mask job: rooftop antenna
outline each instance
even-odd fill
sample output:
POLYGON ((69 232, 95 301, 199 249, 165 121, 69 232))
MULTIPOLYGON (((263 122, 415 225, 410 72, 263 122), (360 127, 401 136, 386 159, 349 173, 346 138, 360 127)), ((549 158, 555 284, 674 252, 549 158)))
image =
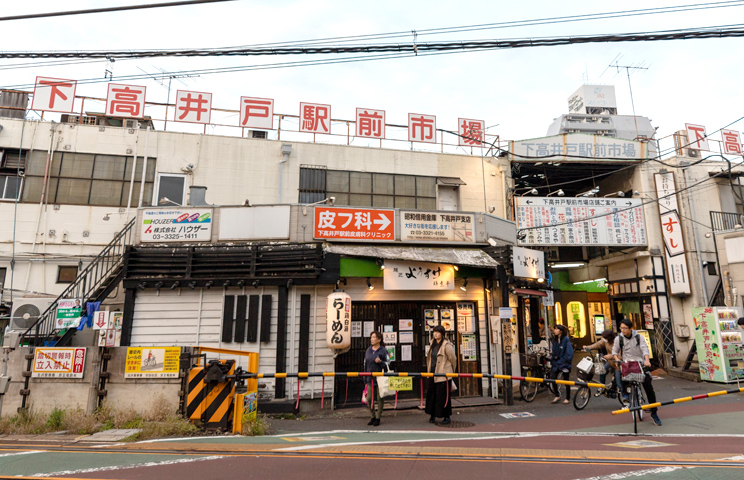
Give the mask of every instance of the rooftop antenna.
POLYGON ((181 71, 180 73, 174 72, 168 72, 158 67, 153 67, 160 71, 160 74, 152 74, 139 67, 138 68, 152 79, 163 87, 167 89, 167 97, 165 117, 163 129, 165 129, 167 125, 168 113, 168 109, 170 101, 170 96, 172 80, 176 79, 185 86, 188 85, 181 79, 186 78, 197 78, 201 76, 197 74, 188 74, 181 71), (168 78, 168 82, 166 86, 165 79, 168 78))
POLYGON ((635 125, 636 133, 636 139, 638 139, 638 132, 636 114, 634 106, 634 101, 632 91, 630 76, 630 70, 648 70, 648 67, 645 67, 645 61, 639 64, 627 65, 620 65, 618 61, 619 59, 616 57, 615 63, 608 66, 608 68, 614 67, 617 71, 616 76, 620 73, 620 70, 624 68, 628 79, 631 102, 633 113, 635 125))
POLYGON ((109 81, 113 81, 113 65, 115 61, 115 58, 111 57, 107 57, 106 59, 107 63, 105 68, 104 79, 108 79, 109 81))

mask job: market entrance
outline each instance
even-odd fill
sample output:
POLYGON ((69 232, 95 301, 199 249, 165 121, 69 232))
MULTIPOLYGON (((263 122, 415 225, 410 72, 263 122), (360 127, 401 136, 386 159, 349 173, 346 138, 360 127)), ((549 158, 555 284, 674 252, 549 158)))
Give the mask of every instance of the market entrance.
MULTIPOLYGON (((353 336, 350 351, 337 357, 335 371, 340 372, 363 372, 365 352, 369 346, 369 335, 376 329, 391 341, 386 342, 393 371, 408 372, 426 372, 426 355, 431 339, 431 327, 440 324, 445 327, 447 338, 453 343, 458 360, 457 373, 480 373, 480 354, 478 336, 478 321, 474 302, 352 302, 352 322, 361 322, 354 327, 360 334, 353 336), (468 313, 472 317, 467 321, 468 313)), ((335 404, 337 408, 360 406, 364 382, 360 380, 349 379, 338 376, 335 380, 335 404)), ((455 379, 458 389, 452 396, 482 396, 482 386, 479 379, 471 378, 455 379)), ((421 398, 421 380, 413 378, 413 391, 399 393, 398 400, 421 398)), ((426 380, 422 395, 426 395, 426 380)))

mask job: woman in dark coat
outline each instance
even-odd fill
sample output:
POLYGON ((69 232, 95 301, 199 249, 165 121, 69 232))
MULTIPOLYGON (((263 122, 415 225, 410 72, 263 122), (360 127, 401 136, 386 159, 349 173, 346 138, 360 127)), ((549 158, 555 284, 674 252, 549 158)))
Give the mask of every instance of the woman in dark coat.
MULTIPOLYGON (((385 365, 388 361, 388 356, 386 347, 384 346, 382 334, 378 331, 373 331, 370 336, 370 345, 365 354, 365 363, 364 361, 365 372, 383 372, 385 365)), ((367 424, 371 426, 380 426, 380 420, 384 405, 384 401, 380 394, 376 383, 372 387, 372 382, 376 382, 377 377, 367 377, 366 381, 367 385, 367 402, 372 412, 372 418, 367 424), (374 398, 372 398, 372 390, 374 390, 374 398)))
MULTIPOLYGON (((551 374, 551 378, 557 379, 560 374, 563 380, 568 380, 572 367, 572 363, 574 351, 569 338, 567 326, 562 325, 554 325, 553 330, 554 336, 552 342, 552 352, 551 363, 552 367, 551 374)), ((570 385, 562 385, 565 389, 565 397, 563 404, 570 404, 570 385)), ((556 396, 551 403, 558 403, 560 400, 560 396, 556 396)))
MULTIPOLYGON (((439 325, 433 328, 433 338, 426 358, 427 372, 432 373, 454 373, 457 360, 452 343, 444 337, 445 333, 444 327, 439 325)), ((436 376, 428 379, 428 385, 425 412, 430 415, 429 423, 435 423, 436 417, 444 418, 442 424, 449 424, 452 411, 451 400, 448 390, 450 389, 450 377, 436 376)))

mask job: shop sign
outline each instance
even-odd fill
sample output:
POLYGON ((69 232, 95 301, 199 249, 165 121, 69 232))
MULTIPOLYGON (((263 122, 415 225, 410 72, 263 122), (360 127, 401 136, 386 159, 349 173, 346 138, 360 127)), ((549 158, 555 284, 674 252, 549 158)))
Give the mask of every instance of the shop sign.
POLYGON ((334 292, 327 296, 326 311, 326 321, 327 325, 326 338, 328 348, 337 354, 344 353, 350 349, 351 345, 351 299, 349 295, 344 292, 334 292))
POLYGON ((670 293, 674 295, 691 293, 691 288, 685 250, 684 238, 682 232, 681 220, 678 215, 678 203, 675 179, 673 171, 664 174, 658 173, 654 175, 658 202, 657 202, 661 224, 662 234, 665 244, 665 252, 670 293))
POLYGON ((546 296, 542 298, 542 303, 544 307, 552 307, 555 305, 554 296, 554 292, 551 290, 545 290, 546 296))
POLYGON ((317 206, 314 209, 314 223, 313 234, 315 239, 327 239, 357 241, 394 241, 396 236, 395 227, 395 211, 378 209, 321 207, 317 206))
POLYGON ((98 311, 94 313, 93 330, 102 330, 113 328, 112 322, 110 322, 109 313, 108 311, 98 311))
POLYGON ((200 241, 207 242, 211 241, 213 209, 173 209, 155 208, 144 210, 140 227, 140 241, 161 243, 174 242, 196 242, 200 241))
POLYGON ((515 246, 513 249, 513 262, 514 276, 535 279, 546 278, 544 252, 515 246))
POLYGON ((385 260, 384 281, 384 290, 454 290, 454 266, 447 264, 438 264, 422 262, 412 262, 392 260, 385 260))
POLYGON ((390 391, 412 391, 413 381, 413 377, 389 377, 388 382, 390 391))
POLYGON ((179 366, 181 347, 128 347, 126 358, 124 378, 177 378, 179 374, 179 366))
POLYGON ((648 243, 641 199, 623 198, 565 198, 543 197, 515 197, 517 228, 525 234, 524 238, 518 241, 520 245, 541 246, 551 245, 592 246, 644 246, 648 243))
POLYGON ((562 135, 510 142, 509 157, 511 161, 524 161, 524 156, 537 161, 541 156, 552 162, 586 162, 593 159, 598 163, 622 161, 644 160, 647 156, 647 143, 589 134, 560 134, 562 135))
POLYGON ((76 328, 78 326, 81 319, 82 312, 81 299, 64 299, 58 301, 58 307, 57 305, 55 328, 59 330, 60 329, 76 328))
POLYGON ((45 348, 41 347, 34 350, 34 361, 32 369, 31 376, 35 378, 83 378, 86 352, 86 347, 68 348, 45 348))
POLYGON ((444 242, 462 242, 475 243, 474 226, 474 215, 418 211, 400 211, 400 220, 401 242, 419 242, 423 241, 444 242))
POLYGON ((517 339, 517 335, 516 331, 517 321, 513 307, 499 307, 499 314, 502 331, 503 347, 505 353, 512 353, 516 346, 517 339))

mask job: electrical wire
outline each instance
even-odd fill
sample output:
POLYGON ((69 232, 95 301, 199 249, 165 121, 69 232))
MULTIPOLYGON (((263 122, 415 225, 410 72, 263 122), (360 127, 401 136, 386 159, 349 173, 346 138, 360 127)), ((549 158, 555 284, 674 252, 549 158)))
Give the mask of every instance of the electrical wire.
POLYGON ((149 4, 102 8, 71 11, 51 12, 1 17, 0 21, 26 20, 31 19, 65 16, 87 14, 116 12, 129 10, 133 10, 192 5, 200 4, 226 2, 236 0, 189 0, 185 1, 178 1, 155 4, 149 4))

